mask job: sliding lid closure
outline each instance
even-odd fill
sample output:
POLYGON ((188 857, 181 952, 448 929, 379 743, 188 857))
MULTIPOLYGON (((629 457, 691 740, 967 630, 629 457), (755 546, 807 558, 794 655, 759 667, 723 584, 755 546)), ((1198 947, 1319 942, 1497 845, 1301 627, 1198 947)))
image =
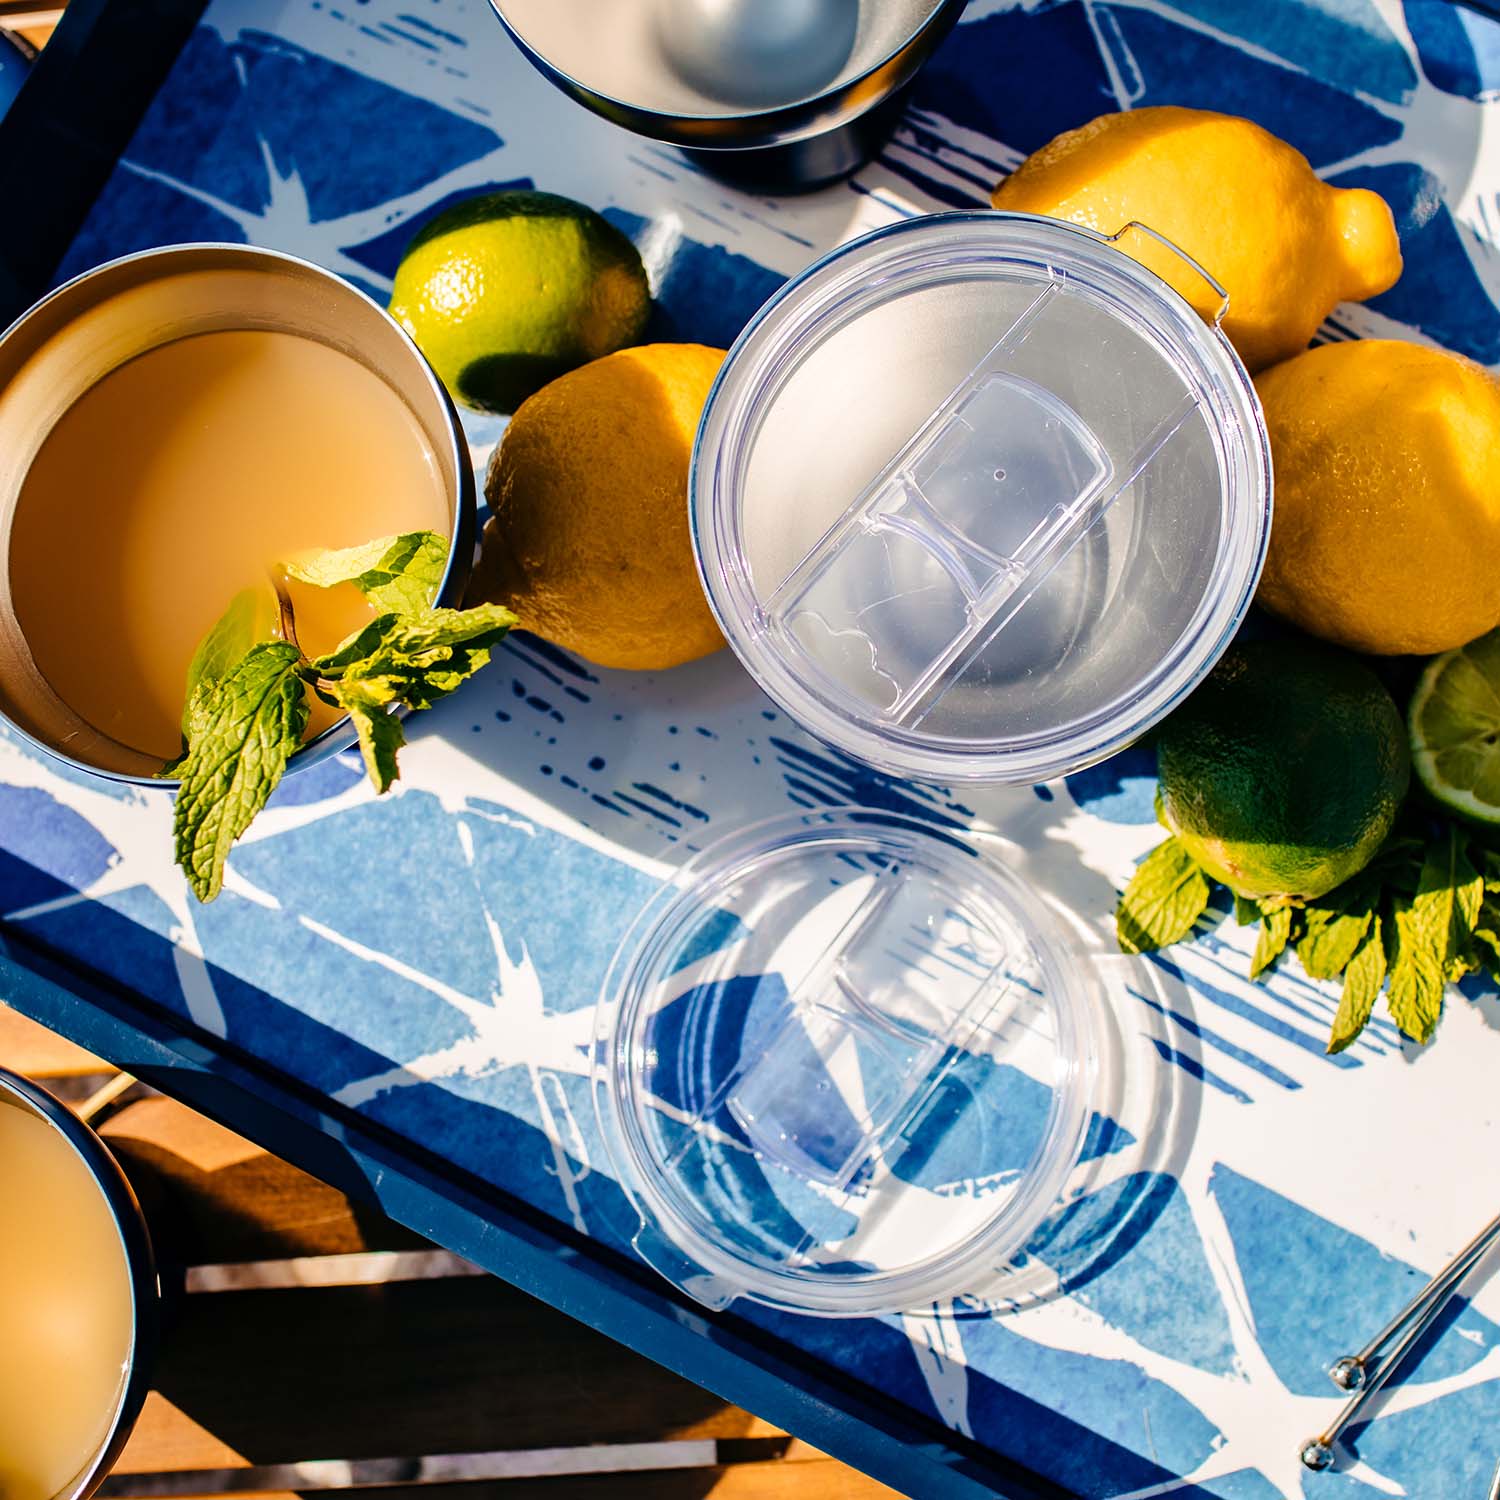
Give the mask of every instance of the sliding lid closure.
MULTIPOLYGON (((1138 581, 1159 593, 1172 586, 1170 546, 1147 532, 1174 526, 1173 507, 1211 515, 1212 543, 1232 528, 1221 493, 1236 456, 1214 453, 1226 433, 1254 438, 1259 415, 1241 367, 1242 424, 1214 380, 1237 366, 1218 329, 1230 299, 1209 273, 1149 227, 1134 222, 1107 239, 1067 225, 994 216, 952 216, 1015 238, 1022 249, 1011 266, 995 251, 966 271, 961 247, 935 272, 936 255, 904 267, 897 241, 946 231, 948 215, 889 230, 891 269, 869 266, 855 290, 829 287, 826 313, 806 313, 794 285, 781 316, 765 311, 729 361, 757 367, 765 411, 744 415, 747 455, 735 473, 731 438, 734 370, 727 371, 701 430, 693 506, 705 584, 730 640, 769 692, 810 729, 887 769, 937 778, 1023 779, 1074 768, 1035 755, 1012 777, 997 757, 988 772, 956 763, 980 736, 949 729, 987 716, 957 703, 977 690, 995 693, 988 720, 1014 726, 1032 705, 1000 694, 1018 682, 1034 698, 1038 673, 1077 668, 1088 631, 1129 582, 1131 547, 1163 576, 1138 581), (914 292, 940 310, 939 298, 968 298, 976 319, 999 323, 1000 334, 915 430, 890 433, 892 457, 783 568, 757 539, 764 493, 796 494, 796 475, 757 485, 757 445, 778 429, 775 402, 818 400, 810 377, 799 387, 799 364, 816 365, 820 340, 832 349, 863 318, 885 318, 897 333, 884 344, 891 381, 911 381, 947 356, 915 313, 904 327, 891 305, 914 292), (1108 249, 1103 254, 1131 270, 1097 264, 1100 246, 1128 247, 1135 238, 1151 241, 1141 259, 1177 258, 1210 293, 1203 324, 1165 283, 1108 249), (1015 627, 1024 606, 1051 590, 1048 619, 1068 621, 1052 633, 1015 627), (1136 298, 1171 305, 1176 324, 1163 332, 1136 298), (1164 473, 1203 470, 1195 495, 1164 473), (1062 567, 1087 539, 1093 554, 1062 567), (1037 259, 1028 236, 1051 252, 1037 259), (1148 516, 1155 493, 1170 496, 1148 516)), ((1152 673, 1176 645, 1165 625, 1137 651, 1137 672, 1152 673)), ((1259 565, 1254 541, 1233 582, 1236 600, 1259 565)), ((819 367, 820 380, 857 379, 854 354, 841 372, 819 367)), ((1199 561, 1204 578, 1182 584, 1207 598, 1208 562, 1199 561)), ((1069 708, 1080 718, 1096 707, 1078 692, 1069 708)), ((1259 474, 1262 521, 1267 499, 1264 473, 1259 474)))
MULTIPOLYGON (((758 623, 824 692, 851 712, 891 724, 918 725, 982 647, 997 635, 1198 409, 1199 393, 1184 387, 1127 452, 1113 457, 1085 419, 1056 394, 1013 370, 1021 347, 1064 283, 1051 281, 771 596, 758 623), (954 590, 951 634, 926 628, 932 595, 925 582, 936 568, 954 590), (925 660, 910 644, 926 638, 935 649, 925 660)), ((1228 313, 1229 295, 1196 261, 1151 228, 1134 221, 1106 240, 1112 244, 1139 233, 1184 261, 1219 297, 1214 326, 1228 313)))
POLYGON ((620 950, 601 998, 595 1083, 601 1123, 620 1178, 642 1217, 635 1245, 650 1263, 701 1302, 720 1307, 739 1297, 818 1315, 871 1315, 983 1291, 1051 1208, 1081 1149, 1093 1072, 1094 1032, 1079 979, 1046 910, 1007 871, 967 841, 932 825, 867 808, 782 817, 732 836, 699 856, 649 906, 620 950))

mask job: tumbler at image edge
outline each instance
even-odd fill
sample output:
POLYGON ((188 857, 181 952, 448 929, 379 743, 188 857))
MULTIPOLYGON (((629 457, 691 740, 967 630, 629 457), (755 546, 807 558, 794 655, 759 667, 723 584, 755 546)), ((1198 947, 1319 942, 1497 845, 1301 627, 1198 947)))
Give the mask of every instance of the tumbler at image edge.
POLYGON ((1210 316, 1120 249, 1132 234, 1161 238, 1138 224, 1110 239, 1056 220, 1002 213, 955 213, 908 219, 841 246, 775 293, 732 347, 706 405, 694 450, 689 500, 694 543, 705 592, 728 641, 756 681, 795 722, 827 743, 890 774, 949 784, 1026 784, 1073 773, 1133 742, 1193 690, 1230 642, 1253 596, 1270 534, 1271 474, 1265 423, 1249 376, 1219 327, 1228 300, 1206 270, 1183 258, 1210 316))
MULTIPOLYGON (((435 603, 454 606, 462 599, 472 564, 476 510, 474 478, 466 437, 447 391, 404 329, 373 299, 332 272, 291 254, 246 244, 177 243, 128 255, 85 271, 43 297, 0 333, 0 719, 49 756, 81 771, 155 790, 176 788, 175 779, 161 775, 161 762, 96 730, 58 697, 35 664, 5 582, 18 497, 30 465, 57 421, 83 394, 132 358, 182 338, 222 330, 258 329, 292 333, 324 344, 367 366, 405 402, 426 438, 451 503, 451 545, 435 603)), ((353 724, 345 717, 299 747, 289 760, 288 774, 308 768, 356 742, 353 724)), ((58 587, 68 586, 60 563, 58 587)))
POLYGON ((498 16, 532 64, 556 86, 593 112, 640 135, 678 147, 703 171, 751 191, 787 193, 811 190, 849 175, 878 151, 900 117, 906 91, 916 74, 960 19, 966 0, 667 0, 490 0, 498 16), (774 91, 777 80, 794 79, 792 94, 734 88, 737 73, 742 81, 757 48, 738 30, 685 47, 681 27, 698 14, 735 12, 748 18, 825 10, 850 19, 847 37, 829 65, 809 74, 802 69, 813 47, 790 45, 784 58, 765 54, 759 64, 774 91), (717 68, 702 59, 717 39, 722 57, 717 68))
MULTIPOLYGON (((0 1067, 0 1108, 18 1107, 47 1124, 65 1140, 94 1181, 118 1236, 127 1274, 131 1300, 131 1334, 130 1349, 113 1410, 101 1415, 105 1430, 97 1450, 54 1500, 87 1500, 108 1475, 125 1446, 147 1395, 158 1340, 161 1298, 154 1257, 146 1224, 129 1182, 101 1138, 60 1101, 30 1081, 0 1067)), ((15 1205, 0 1205, 2 1211, 15 1212, 15 1205)))

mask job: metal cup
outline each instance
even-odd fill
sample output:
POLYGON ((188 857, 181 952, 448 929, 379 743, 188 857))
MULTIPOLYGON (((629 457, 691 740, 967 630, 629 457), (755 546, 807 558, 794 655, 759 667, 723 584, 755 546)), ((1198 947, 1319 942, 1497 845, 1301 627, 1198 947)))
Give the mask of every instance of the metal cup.
MULTIPOLYGON (((95 730, 61 700, 39 673, 16 617, 8 578, 11 529, 24 476, 52 426, 80 396, 116 368, 140 354, 185 337, 212 331, 255 329, 292 333, 321 342, 365 364, 406 402, 429 442, 452 505, 450 556, 438 603, 458 605, 472 564, 476 507, 473 476, 464 434, 446 391, 411 339, 380 306, 337 276, 297 257, 239 244, 189 244, 148 251, 107 263, 69 282, 35 305, 0 336, 0 714, 33 744, 73 766, 120 781, 159 786, 177 784, 158 776, 160 762, 95 730)), ((288 771, 309 766, 356 742, 353 727, 345 718, 302 746, 290 759, 288 771)))
MULTIPOLYGON (((849 67, 821 87, 787 102, 749 106, 729 100, 696 105, 681 97, 673 104, 673 58, 682 49, 660 44, 653 17, 667 0, 610 0, 609 25, 622 25, 625 14, 639 17, 640 36, 624 49, 602 42, 597 25, 606 15, 595 0, 490 0, 495 10, 529 60, 560 89, 598 114, 637 133, 677 146, 703 170, 738 186, 758 191, 787 192, 811 190, 848 175, 872 156, 899 120, 907 85, 957 21, 968 0, 860 0, 858 35, 849 67)), ((747 11, 762 0, 741 0, 747 11)))
MULTIPOLYGON (((123 1449, 145 1399, 159 1331, 160 1290, 147 1227, 128 1180, 99 1136, 57 1099, 28 1080, 0 1068, 0 1109, 16 1107, 51 1126, 71 1147, 94 1180, 119 1235, 128 1271, 132 1305, 132 1339, 124 1376, 113 1412, 102 1414, 109 1422, 98 1448, 54 1500, 86 1500, 106 1476, 123 1449)), ((24 1212, 24 1205, 0 1204, 0 1213, 24 1212)), ((13 1290, 0 1288, 0 1296, 13 1294, 13 1290)))

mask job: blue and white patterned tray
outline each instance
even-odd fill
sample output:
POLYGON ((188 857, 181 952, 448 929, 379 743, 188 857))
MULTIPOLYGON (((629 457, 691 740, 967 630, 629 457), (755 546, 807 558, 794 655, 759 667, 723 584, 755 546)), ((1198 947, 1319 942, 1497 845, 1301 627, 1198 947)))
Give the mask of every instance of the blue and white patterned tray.
MULTIPOLYGON (((1133 862, 1155 841, 1150 757, 1134 751, 1059 785, 960 797, 881 778, 816 744, 774 711, 727 653, 658 677, 601 672, 519 636, 479 682, 415 722, 397 793, 377 803, 347 757, 292 779, 237 852, 221 900, 197 907, 171 864, 168 800, 69 774, 0 738, 0 932, 137 994, 300 1089, 530 1205, 565 1241, 627 1251, 632 1221, 602 1159, 585 1078, 593 1007, 604 968, 625 926, 666 870, 710 837, 784 808, 871 802, 938 824, 992 829, 1005 857, 1065 912, 1099 960, 1129 1073, 1096 1121, 1070 1203, 1001 1299, 852 1324, 736 1310, 782 1366, 888 1403, 937 1438, 896 1463, 868 1413, 841 1424, 836 1397, 806 1404, 806 1435, 925 1494, 999 1492, 961 1478, 956 1454, 994 1454, 1032 1473, 1006 1490, 1106 1497, 1479 1496, 1500 1454, 1500 1283, 1460 1305, 1335 1473, 1304 1474, 1296 1451, 1338 1408, 1324 1365, 1371 1333, 1500 1205, 1499 1003, 1479 991, 1452 998, 1436 1045, 1418 1054, 1380 1021, 1344 1056, 1323 1055, 1334 999, 1291 965, 1265 986, 1244 981, 1246 935, 1215 911, 1193 945, 1148 962, 1110 956, 1110 911, 1133 862)), ((1425 338, 1500 363, 1499 25, 1440 0, 976 1, 924 75, 897 138, 849 184, 793 201, 739 196, 565 101, 525 64, 481 0, 212 0, 67 256, 57 279, 117 254, 179 239, 252 241, 309 255, 383 299, 403 244, 428 215, 477 188, 534 183, 604 208, 640 245, 660 301, 653 336, 726 344, 780 280, 841 239, 907 213, 983 203, 995 178, 1056 132, 1112 108, 1175 102, 1247 114, 1295 143, 1331 181, 1376 188, 1395 208, 1408 268, 1398 286, 1366 307, 1338 309, 1325 335, 1425 338)), ((985 1194, 1011 1169, 980 1144, 923 1168, 933 1194, 985 1194)), ((751 1391, 719 1357, 712 1321, 677 1317, 703 1351, 683 1367, 731 1394, 751 1391)), ((469 434, 481 461, 500 424, 478 419, 469 434)), ((92 1035, 87 1006, 69 1012, 71 1029, 92 1035)))

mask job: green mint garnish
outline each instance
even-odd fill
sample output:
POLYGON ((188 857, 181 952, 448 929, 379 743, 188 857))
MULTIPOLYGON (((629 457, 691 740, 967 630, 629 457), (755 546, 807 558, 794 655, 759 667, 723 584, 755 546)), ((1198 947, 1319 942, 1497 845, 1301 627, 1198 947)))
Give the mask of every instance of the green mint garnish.
POLYGON ((378 793, 384 794, 399 775, 396 754, 406 741, 400 719, 388 709, 388 701, 365 691, 362 683, 338 683, 331 692, 335 702, 347 712, 357 732, 360 749, 369 776, 378 793))
POLYGON ((1121 948, 1128 953, 1140 953, 1166 946, 1187 935, 1209 902, 1210 888, 1208 879, 1176 838, 1168 838, 1143 860, 1121 898, 1117 912, 1117 930, 1121 948))
POLYGON ((1378 920, 1372 904, 1378 893, 1378 876, 1371 876, 1367 869, 1319 900, 1307 903, 1305 909, 1305 930, 1296 950, 1305 972, 1313 979, 1325 980, 1334 978, 1345 970, 1363 942, 1373 922, 1378 920))
MULTIPOLYGON (((1367 1023, 1383 988, 1391 1021, 1411 1040, 1425 1044, 1438 1026, 1447 985, 1478 969, 1500 984, 1500 851, 1488 845, 1496 834, 1431 819, 1429 814, 1409 811, 1367 867, 1324 896, 1304 902, 1285 898, 1257 902, 1235 895, 1235 915, 1242 925, 1259 919, 1260 931, 1248 973, 1255 980, 1291 946, 1311 979, 1344 978, 1341 998, 1327 1047, 1332 1054, 1348 1048, 1367 1023)), ((1210 881, 1175 838, 1168 838, 1142 862, 1121 898, 1117 914, 1118 945, 1127 953, 1150 951, 1186 937, 1209 899, 1210 881)))
POLYGON ((265 589, 246 589, 236 595, 226 612, 199 644, 188 669, 186 695, 182 718, 183 735, 190 740, 195 735, 193 716, 201 700, 200 688, 213 686, 224 679, 256 643, 273 638, 275 634, 276 614, 274 597, 265 589))
POLYGON ((1376 999, 1386 979, 1387 968, 1381 916, 1372 913, 1365 932, 1346 965, 1340 1004, 1333 1023, 1327 1049, 1331 1054, 1343 1051, 1359 1034, 1371 1016, 1376 999))
POLYGON ((385 792, 397 775, 395 753, 405 741, 400 724, 388 711, 397 706, 416 711, 430 706, 488 663, 492 647, 505 637, 516 618, 501 606, 486 603, 467 610, 428 609, 417 615, 383 614, 330 654, 309 663, 321 689, 352 716, 366 765, 377 791, 385 792))
POLYGON ((1389 1005, 1392 1018, 1405 1034, 1422 1043, 1429 1039, 1439 1020, 1445 984, 1474 968, 1472 935, 1480 914, 1484 891, 1482 878, 1468 857, 1465 840, 1451 824, 1444 836, 1429 841, 1414 895, 1397 899, 1394 910, 1396 943, 1389 979, 1389 1005))
POLYGON ((357 586, 380 612, 415 613, 426 609, 441 584, 448 556, 447 540, 430 531, 417 531, 344 549, 323 551, 300 561, 283 564, 288 577, 323 589, 347 582, 357 586))
POLYGON ((376 792, 384 793, 399 775, 396 757, 405 740, 396 710, 428 708, 488 663, 492 649, 516 623, 511 611, 491 603, 464 610, 431 607, 448 556, 445 539, 429 532, 415 532, 348 549, 319 553, 282 568, 283 575, 321 588, 352 581, 381 613, 328 654, 309 660, 295 638, 295 618, 283 585, 241 592, 200 644, 189 670, 183 720, 185 750, 161 773, 182 779, 174 816, 175 854, 199 900, 212 900, 221 889, 226 856, 276 787, 307 726, 309 691, 350 714, 376 792))
POLYGON ((220 891, 227 852, 267 801, 299 743, 309 715, 304 685, 297 674, 300 652, 291 642, 271 641, 254 645, 220 681, 198 687, 190 746, 177 767, 181 782, 174 813, 175 856, 199 900, 211 901, 220 891))
POLYGON ((1261 904, 1261 923, 1256 946, 1251 959, 1249 977, 1254 980, 1273 967, 1290 942, 1292 933, 1292 909, 1284 904, 1279 905, 1261 904))

